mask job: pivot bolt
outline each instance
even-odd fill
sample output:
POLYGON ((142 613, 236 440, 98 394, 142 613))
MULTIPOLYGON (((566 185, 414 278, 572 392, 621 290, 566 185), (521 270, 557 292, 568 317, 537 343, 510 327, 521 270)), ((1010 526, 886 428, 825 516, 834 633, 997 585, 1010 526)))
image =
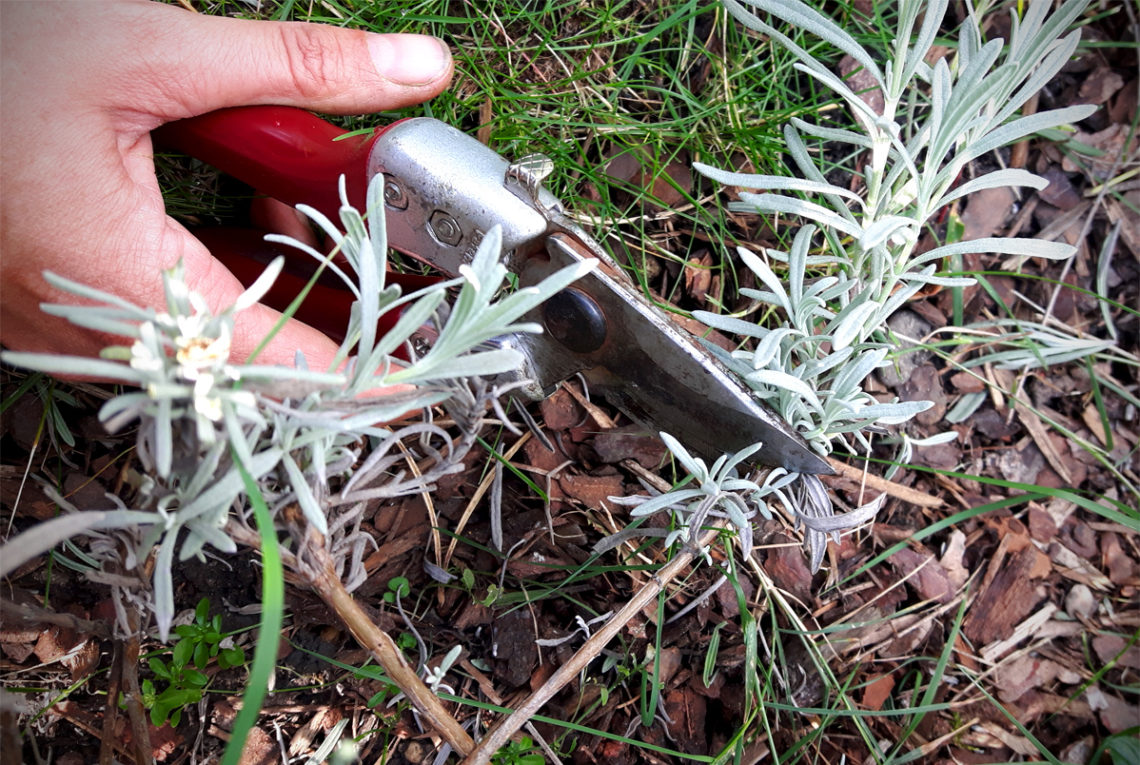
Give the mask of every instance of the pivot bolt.
POLYGON ((551 336, 569 350, 576 353, 590 353, 597 350, 604 344, 607 334, 607 322, 601 307, 589 296, 578 289, 568 288, 549 298, 542 306, 544 328, 551 336))

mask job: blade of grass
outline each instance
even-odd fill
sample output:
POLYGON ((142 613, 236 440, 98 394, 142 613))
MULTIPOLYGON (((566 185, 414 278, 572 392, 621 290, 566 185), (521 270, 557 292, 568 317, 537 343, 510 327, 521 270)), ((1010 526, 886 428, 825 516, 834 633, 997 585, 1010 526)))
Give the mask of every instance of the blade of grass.
MULTIPOLYGON (((927 683, 920 702, 915 709, 919 709, 932 705, 940 688, 961 629, 970 600, 968 591, 963 596, 944 643, 943 649, 927 683)), ((915 759, 924 754, 921 747, 914 749, 908 755, 898 756, 903 744, 913 735, 924 718, 924 714, 914 714, 903 730, 889 756, 888 761, 901 765, 915 759)))
POLYGON ((274 672, 284 612, 284 579, 276 532, 268 508, 257 484, 238 459, 236 465, 241 475, 255 518, 261 540, 262 572, 262 589, 261 614, 249 679, 242 700, 242 706, 235 720, 232 734, 224 753, 221 765, 237 765, 241 759, 247 737, 256 723, 269 688, 269 681, 274 672))

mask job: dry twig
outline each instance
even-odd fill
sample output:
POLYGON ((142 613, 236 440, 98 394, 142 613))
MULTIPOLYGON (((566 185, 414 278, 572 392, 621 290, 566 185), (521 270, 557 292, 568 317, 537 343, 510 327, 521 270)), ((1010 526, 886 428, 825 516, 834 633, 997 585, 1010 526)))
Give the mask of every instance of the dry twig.
POLYGON ((871 474, 857 467, 848 465, 833 458, 829 458, 829 464, 841 476, 848 479, 861 482, 870 488, 906 502, 922 507, 937 508, 944 504, 942 499, 871 474))
POLYGON ((590 662, 628 622, 635 615, 657 597, 667 583, 690 566, 698 549, 712 543, 725 526, 725 522, 719 521, 702 538, 694 548, 685 548, 671 561, 660 569, 640 591, 599 630, 590 637, 577 652, 516 710, 492 729, 464 761, 462 765, 488 765, 493 754, 506 744, 515 733, 590 662))

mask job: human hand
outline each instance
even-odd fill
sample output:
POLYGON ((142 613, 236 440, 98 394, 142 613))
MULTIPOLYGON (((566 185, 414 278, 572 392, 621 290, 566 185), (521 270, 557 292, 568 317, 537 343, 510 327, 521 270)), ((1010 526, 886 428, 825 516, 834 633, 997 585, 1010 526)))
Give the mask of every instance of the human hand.
MULTIPOLYGON (((154 168, 150 131, 163 123, 231 106, 262 104, 292 105, 328 113, 365 113, 413 104, 439 94, 453 72, 450 55, 440 40, 420 35, 380 35, 313 24, 250 21, 203 16, 145 0, 112 2, 0 2, 0 30, 3 52, 0 82, 3 188, 0 198, 0 339, 8 348, 95 356, 111 339, 39 312, 39 303, 77 301, 47 285, 41 274, 45 269, 150 307, 165 305, 160 273, 182 258, 188 283, 215 311, 231 304, 244 288, 187 230, 166 215, 154 168)), ((332 341, 312 328, 291 319, 258 357, 259 363, 292 365, 296 349, 303 350, 312 369, 326 368, 337 350, 332 341)), ((281 314, 260 304, 238 315, 231 356, 244 360, 276 324, 281 314)))

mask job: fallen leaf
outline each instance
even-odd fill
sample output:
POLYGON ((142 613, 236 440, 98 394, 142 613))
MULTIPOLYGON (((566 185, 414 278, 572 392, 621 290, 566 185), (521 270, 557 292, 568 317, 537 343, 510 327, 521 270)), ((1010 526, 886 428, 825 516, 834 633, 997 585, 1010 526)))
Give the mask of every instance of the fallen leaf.
POLYGON ((722 333, 711 329, 696 319, 678 314, 673 314, 670 318, 675 323, 694 336, 699 337, 727 351, 731 352, 737 349, 737 343, 722 333))
POLYGON ((924 425, 936 425, 941 422, 946 410, 948 399, 943 389, 939 372, 930 362, 917 367, 902 384, 898 389, 899 398, 903 401, 931 401, 933 406, 915 416, 914 421, 924 425))
POLYGON ((1018 426, 1007 419, 990 406, 984 406, 975 413, 971 420, 974 429, 992 441, 1007 442, 1019 431, 1018 426))
POLYGON ((32 640, 27 642, 7 641, 0 641, 0 653, 7 657, 17 664, 22 664, 33 652, 35 648, 35 632, 32 640))
POLYGON ((1018 754, 1025 756, 1038 755, 1038 748, 1025 737, 1007 730, 996 723, 987 721, 980 723, 981 728, 1002 744, 1018 754))
POLYGON ((1004 480, 1026 484, 1034 484, 1039 474, 1046 466, 1046 460, 1034 443, 1028 442, 1019 448, 1008 448, 986 458, 988 469, 996 468, 1004 480))
POLYGON ((1137 584, 1136 564, 1123 548, 1119 538, 1116 534, 1109 532, 1103 532, 1101 539, 1101 548, 1103 565, 1110 580, 1116 585, 1137 584))
POLYGON ((1107 67, 1101 66, 1086 76, 1078 91, 1078 97, 1074 104, 1091 104, 1098 105, 1104 103, 1123 87, 1124 81, 1122 75, 1107 67))
POLYGON ((660 673, 660 682, 666 686, 671 684, 671 681, 681 667, 682 663, 682 658, 680 648, 676 646, 668 646, 663 648, 656 657, 650 656, 649 661, 649 667, 652 672, 655 663, 659 665, 660 673))
POLYGON ((686 293, 692 298, 704 304, 711 284, 713 275, 711 254, 706 251, 701 257, 690 258, 683 271, 683 277, 686 293))
POLYGON ((1107 446, 1107 439, 1103 421, 1098 410, 1094 404, 1091 403, 1081 411, 1081 419, 1101 444, 1107 446))
POLYGON ((1067 174, 1055 166, 1051 166, 1040 175, 1048 182, 1048 186, 1038 191, 1040 198, 1049 204, 1062 210, 1073 210, 1083 202, 1080 192, 1074 187, 1067 174))
POLYGON ((1066 155, 1062 161, 1062 169, 1068 172, 1089 172, 1094 179, 1103 181, 1108 179, 1118 160, 1131 150, 1131 146, 1125 148, 1129 137, 1129 126, 1117 123, 1093 134, 1076 131, 1071 140, 1076 141, 1099 151, 1101 156, 1080 155, 1080 166, 1066 155))
POLYGON ((1140 94, 1136 91, 1140 90, 1140 84, 1134 76, 1126 85, 1119 90, 1116 98, 1112 100, 1108 110, 1108 123, 1113 124, 1130 123, 1137 111, 1137 105, 1140 94))
POLYGON ((939 561, 949 580, 955 590, 961 587, 969 577, 969 572, 963 564, 966 536, 962 531, 956 529, 951 532, 942 557, 939 561))
POLYGON ((34 648, 34 653, 41 663, 48 664, 58 661, 67 655, 79 642, 78 637, 72 632, 57 626, 44 628, 40 633, 34 648))
POLYGON ((868 682, 863 691, 862 705, 869 710, 880 710, 896 684, 893 674, 886 673, 874 676, 868 682))
POLYGON ((993 236, 1003 229, 1017 198, 1009 186, 980 190, 970 195, 966 207, 961 216, 963 227, 962 240, 966 241, 993 236))
POLYGON ((986 382, 976 374, 964 371, 953 374, 950 378, 950 383, 954 387, 956 392, 961 394, 981 392, 986 389, 986 382))
POLYGON ((1068 745, 1061 751, 1060 760, 1067 763, 1084 763, 1090 761, 1096 748, 1096 744, 1095 739, 1091 736, 1087 736, 1068 745))
POLYGON ((999 697, 1005 702, 1014 702, 1029 690, 1040 687, 1047 687, 1056 680, 1069 685, 1074 685, 1081 681, 1080 674, 1055 661, 1028 654, 1008 662, 1004 662, 997 667, 995 681, 999 691, 999 697))
POLYGON ((1140 709, 1113 695, 1105 694, 1098 686, 1094 685, 1087 689, 1086 694, 1090 707, 1097 712, 1101 722, 1110 733, 1118 733, 1126 729, 1136 726, 1136 722, 1140 717, 1140 709))
POLYGON ((1050 437, 1051 430, 1047 429, 1038 416, 1027 407, 1018 402, 1013 407, 1050 466, 1071 486, 1076 486, 1068 448, 1068 442, 1059 438, 1055 440, 1050 437))
POLYGON ((655 157, 646 146, 633 147, 615 147, 605 167, 605 174, 616 183, 617 188, 624 186, 647 190, 649 194, 639 198, 649 207, 660 209, 670 209, 683 203, 687 194, 691 192, 693 181, 688 152, 683 150, 676 152, 674 156, 655 157))
POLYGON ((1140 645, 1127 646, 1128 641, 1122 635, 1102 634, 1093 638, 1092 644, 1095 652, 1103 664, 1115 659, 1117 666, 1126 667, 1133 669, 1140 669, 1140 645))
MULTIPOLYGON (((929 322, 913 310, 901 309, 888 319, 888 327, 896 337, 892 338, 900 350, 913 348, 934 328, 929 322)), ((892 389, 903 385, 910 377, 915 369, 924 364, 932 357, 929 350, 912 350, 905 353, 898 353, 891 364, 876 371, 876 374, 883 384, 892 389)))
POLYGON ((72 682, 76 682, 92 673, 99 663, 100 653, 97 643, 91 639, 85 639, 74 647, 59 662, 70 671, 72 682))

